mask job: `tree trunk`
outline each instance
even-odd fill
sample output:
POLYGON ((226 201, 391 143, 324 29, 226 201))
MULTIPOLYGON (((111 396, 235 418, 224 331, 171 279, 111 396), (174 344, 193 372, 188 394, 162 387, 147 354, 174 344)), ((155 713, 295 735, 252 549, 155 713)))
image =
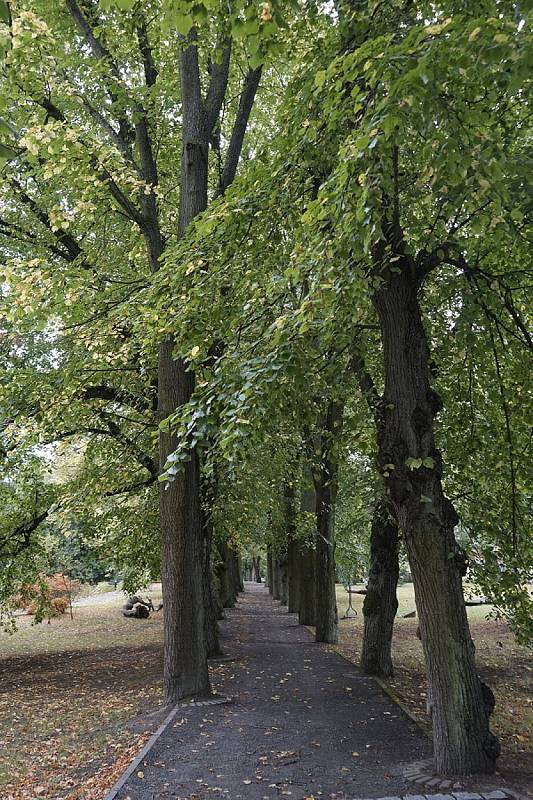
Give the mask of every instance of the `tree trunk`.
MULTIPOLYGON (((312 626, 316 625, 316 593, 315 570, 315 552, 310 539, 302 541, 299 550, 300 555, 299 562, 299 623, 303 625, 312 626)), ((306 469, 304 473, 304 487, 301 494, 301 512, 316 515, 316 494, 312 482, 312 478, 306 469)))
POLYGON ((299 544, 294 538, 290 538, 288 543, 287 564, 288 588, 288 613, 299 613, 300 599, 299 595, 300 591, 300 551, 299 544))
POLYGON ((316 591, 315 568, 315 552, 312 546, 307 543, 303 543, 300 548, 300 586, 299 623, 303 625, 312 626, 316 625, 316 591))
POLYGON ((236 557, 235 559, 236 575, 237 593, 245 591, 243 575, 242 564, 242 560, 239 552, 235 550, 236 557))
POLYGON ((233 552, 227 542, 223 541, 218 543, 218 547, 220 556, 220 561, 218 567, 218 573, 220 589, 220 600, 223 608, 233 608, 237 599, 238 589, 236 585, 234 559, 233 552))
POLYGON ((280 567, 279 556, 276 550, 273 550, 272 559, 272 593, 273 599, 277 600, 281 600, 281 572, 280 567))
POLYGON ((205 615, 204 622, 207 657, 212 658, 222 655, 219 640, 218 622, 219 610, 215 593, 212 564, 213 526, 211 511, 214 492, 214 487, 209 481, 203 480, 202 485, 202 496, 203 547, 203 590, 205 615))
MULTIPOLYGON (((198 453, 193 450, 183 469, 168 486, 161 485, 160 498, 162 581, 165 637, 164 642, 164 678, 167 704, 184 697, 210 694, 204 622, 203 541, 198 453)), ((183 238, 191 221, 207 207, 208 166, 208 138, 199 85, 197 51, 192 45, 180 54, 180 72, 182 99, 182 150, 178 236, 183 238)), ((158 416, 162 421, 191 398, 195 384, 194 374, 188 371, 182 359, 174 359, 173 342, 167 340, 159 347, 158 368, 158 416)), ((176 448, 177 441, 169 432, 161 431, 159 440, 160 454, 160 469, 164 469, 168 457, 176 448)))
POLYGON ((465 570, 464 554, 454 538, 454 528, 458 520, 453 504, 444 496, 442 485, 442 458, 434 442, 434 419, 440 408, 440 400, 430 383, 429 352, 417 296, 422 280, 409 258, 402 256, 394 263, 396 271, 382 273, 384 282, 373 298, 383 336, 385 383, 381 422, 378 433, 379 463, 400 530, 404 536, 412 572, 433 713, 433 728, 435 767, 439 773, 449 774, 493 771, 499 751, 498 740, 490 733, 487 710, 483 704, 482 686, 477 674, 462 589, 462 576, 465 570))
POLYGON ((260 556, 256 556, 252 561, 253 567, 253 572, 252 579, 257 583, 262 583, 260 563, 260 556))
POLYGON ((273 595, 273 563, 272 546, 268 544, 267 549, 267 583, 270 596, 273 595))
POLYGON ((287 605, 288 599, 288 589, 287 566, 287 558, 285 552, 279 555, 279 590, 280 596, 279 598, 282 605, 287 605))
POLYGON ((316 496, 316 522, 317 526, 316 545, 316 641, 331 643, 336 643, 338 638, 337 629, 338 617, 337 613, 335 583, 335 508, 337 489, 337 460, 335 456, 336 441, 342 421, 343 406, 331 402, 321 424, 321 462, 314 476, 316 496))
POLYGON ((365 674, 391 678, 393 672, 391 649, 393 627, 398 605, 396 593, 399 574, 399 564, 398 553, 399 547, 398 528, 389 511, 384 499, 377 505, 373 516, 370 543, 370 565, 368 585, 363 605, 364 629, 361 659, 361 669, 365 674))

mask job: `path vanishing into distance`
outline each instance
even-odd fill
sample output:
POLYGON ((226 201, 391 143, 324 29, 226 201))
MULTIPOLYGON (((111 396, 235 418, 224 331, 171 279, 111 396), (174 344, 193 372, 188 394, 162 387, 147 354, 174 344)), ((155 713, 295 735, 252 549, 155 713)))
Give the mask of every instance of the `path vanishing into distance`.
POLYGON ((430 756, 431 744, 418 727, 384 694, 373 679, 361 675, 356 668, 326 646, 315 643, 309 630, 297 624, 297 617, 272 600, 264 586, 248 584, 235 609, 229 610, 222 624, 222 643, 227 661, 213 664, 213 685, 217 692, 232 697, 232 702, 221 705, 180 707, 175 717, 116 796, 120 800, 192 800, 214 798, 257 800, 285 797, 300 800, 304 798, 360 798, 415 794, 416 788, 401 776, 405 764, 430 756))

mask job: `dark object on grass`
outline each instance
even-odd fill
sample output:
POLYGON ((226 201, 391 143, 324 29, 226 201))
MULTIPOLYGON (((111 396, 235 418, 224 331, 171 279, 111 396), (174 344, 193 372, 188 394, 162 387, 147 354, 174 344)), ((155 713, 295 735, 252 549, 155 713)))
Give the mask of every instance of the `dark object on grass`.
POLYGON ((129 617, 145 619, 150 616, 150 611, 159 611, 163 606, 162 602, 155 610, 152 599, 144 600, 137 596, 132 596, 127 600, 122 609, 122 612, 125 617, 129 617))

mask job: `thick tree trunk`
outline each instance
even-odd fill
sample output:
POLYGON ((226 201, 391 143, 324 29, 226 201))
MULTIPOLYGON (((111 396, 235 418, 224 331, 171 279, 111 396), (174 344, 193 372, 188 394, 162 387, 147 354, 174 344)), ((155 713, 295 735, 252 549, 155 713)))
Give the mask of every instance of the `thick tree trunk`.
MULTIPOLYGON (((202 528, 199 465, 197 451, 192 451, 190 458, 168 487, 161 485, 160 498, 162 581, 165 637, 164 642, 164 678, 167 704, 184 697, 210 694, 205 637, 203 563, 203 533, 202 528)), ((182 150, 178 236, 183 237, 191 221, 207 207, 208 165, 208 138, 206 120, 202 108, 196 47, 191 46, 180 54, 180 71, 182 98, 182 150)), ((173 357, 173 341, 166 341, 159 347, 158 370, 158 414, 160 419, 166 418, 191 398, 195 383, 194 373, 188 372, 184 361, 173 357)), ((160 468, 164 468, 168 457, 176 448, 175 438, 163 430, 160 434, 160 468)))
POLYGON ((237 592, 244 592, 245 590, 244 584, 242 564, 242 560, 239 552, 235 550, 236 556, 235 562, 236 570, 236 576, 237 592))
POLYGON ((293 484, 286 483, 284 487, 284 506, 285 528, 287 539, 287 546, 285 556, 286 598, 289 613, 297 612, 298 608, 298 578, 297 571, 298 567, 297 558, 297 553, 298 547, 295 540, 296 532, 296 519, 295 496, 294 488, 293 484))
POLYGON ((433 728, 435 767, 439 773, 449 774, 493 771, 499 750, 498 740, 490 733, 487 710, 483 704, 482 686, 477 674, 462 589, 464 555, 453 534, 458 519, 452 504, 444 495, 442 487, 442 458, 434 443, 434 418, 440 408, 440 400, 430 384, 429 353, 417 295, 422 278, 416 272, 410 259, 402 256, 394 265, 397 271, 383 273, 384 281, 374 298, 382 332, 384 353, 385 389, 378 440, 380 469, 385 475, 391 506, 395 511, 399 529, 404 536, 412 572, 433 712, 433 728))
POLYGON ((287 562, 288 592, 288 613, 298 613, 300 606, 300 557, 301 559, 299 544, 294 538, 290 538, 288 543, 287 562))
POLYGON ((238 591, 238 587, 235 574, 235 561, 234 552, 227 542, 218 542, 220 558, 218 569, 218 574, 220 589, 220 600, 224 608, 233 608, 236 602, 238 591))
POLYGON ((303 625, 310 626, 316 625, 316 590, 315 567, 315 552, 312 546, 307 543, 302 543, 300 550, 300 562, 299 623, 303 625))
POLYGON ((342 406, 331 402, 321 424, 321 462, 314 476, 316 499, 316 522, 317 526, 316 545, 316 641, 331 643, 336 643, 338 638, 337 629, 338 617, 337 613, 335 583, 335 508, 337 489, 337 461, 334 455, 336 444, 335 439, 339 432, 342 421, 342 406))
MULTIPOLYGON (((161 544, 161 572, 163 595, 164 629, 164 676, 167 704, 172 704, 183 697, 210 694, 205 635, 203 556, 203 547, 199 497, 200 491, 200 481, 197 454, 193 452, 182 473, 172 482, 167 490, 162 489, 160 494, 161 544)), ((160 408, 164 407, 164 400, 170 393, 169 378, 165 365, 173 372, 176 365, 171 356, 172 347, 169 343, 167 353, 160 357, 159 382, 160 408)), ((176 448, 174 438, 162 432, 160 436, 161 468, 165 465, 167 455, 176 448)), ((178 381, 172 386, 180 388, 178 381)), ((180 378, 185 379, 186 373, 182 373, 180 378)), ((167 414, 162 411, 161 418, 167 414)))
POLYGON ((257 583, 262 583, 260 563, 260 556, 253 558, 252 564, 253 566, 253 572, 252 579, 257 583))
POLYGON ((210 510, 212 506, 212 488, 203 480, 203 499, 203 542, 204 546, 203 559, 203 589, 205 617, 204 621, 207 658, 219 657, 222 653, 219 641, 219 633, 218 626, 219 610, 215 593, 212 563, 213 527, 210 510))
MULTIPOLYGON (((316 625, 316 591, 315 568, 315 551, 313 545, 315 537, 313 533, 313 544, 310 538, 301 542, 299 550, 299 623, 303 625, 312 626, 316 625)), ((316 495, 310 474, 305 469, 304 474, 304 486, 301 496, 301 511, 307 513, 311 519, 310 514, 316 515, 316 495)))
POLYGON ((287 565, 287 558, 285 553, 281 553, 279 557, 279 590, 280 596, 279 598, 282 605, 287 605, 288 599, 288 588, 287 565))
POLYGON ((399 543, 397 524, 390 513, 383 499, 376 507, 373 516, 370 543, 370 565, 368 585, 363 605, 364 629, 360 667, 365 674, 387 677, 393 676, 393 667, 391 649, 394 620, 398 606, 396 593, 399 574, 399 561, 398 557, 399 543))
POLYGON ((279 556, 276 550, 274 548, 272 555, 272 593, 273 599, 277 600, 281 600, 281 570, 280 565, 279 556))

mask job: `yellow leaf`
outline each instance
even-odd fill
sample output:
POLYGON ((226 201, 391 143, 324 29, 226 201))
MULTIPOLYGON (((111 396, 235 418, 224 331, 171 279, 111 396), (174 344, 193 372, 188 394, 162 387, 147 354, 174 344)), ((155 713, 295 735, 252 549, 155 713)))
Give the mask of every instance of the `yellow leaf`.
POLYGON ((479 34, 481 31, 481 26, 480 28, 479 26, 472 30, 472 31, 469 36, 469 41, 473 41, 479 34))

